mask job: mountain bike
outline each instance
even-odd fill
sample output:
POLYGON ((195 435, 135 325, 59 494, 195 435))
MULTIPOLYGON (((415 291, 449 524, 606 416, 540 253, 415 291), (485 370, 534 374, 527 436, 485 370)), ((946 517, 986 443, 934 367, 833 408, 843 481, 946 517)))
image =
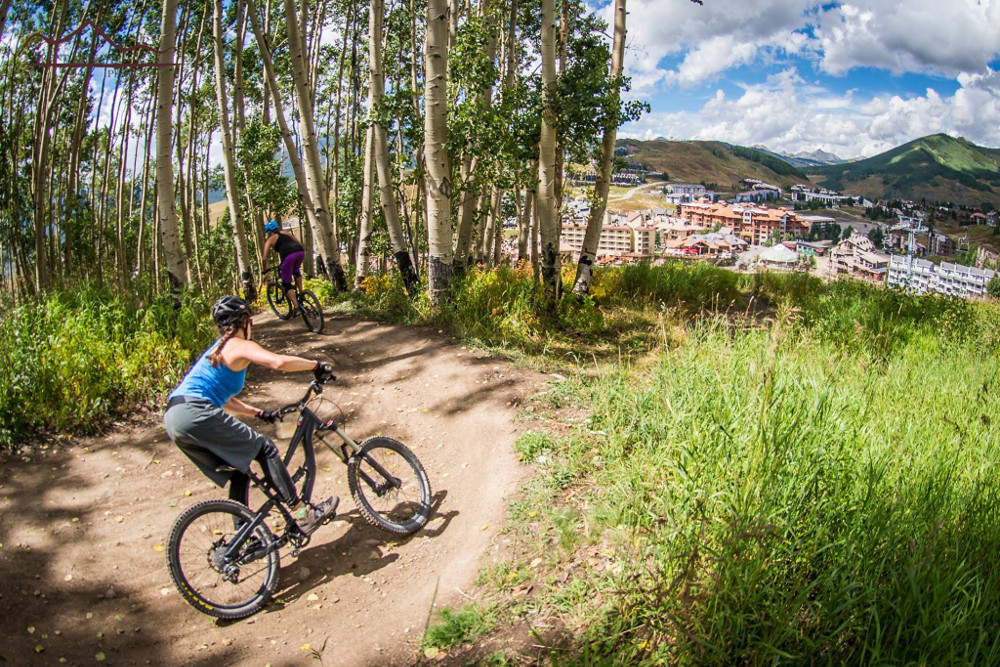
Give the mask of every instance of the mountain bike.
MULTIPOLYGON (((234 500, 207 500, 186 509, 173 524, 167 543, 168 566, 172 579, 186 602, 205 614, 224 619, 240 619, 258 612, 276 592, 279 578, 279 550, 290 543, 294 558, 311 539, 300 531, 290 509, 262 476, 251 471, 248 480, 268 498, 256 511, 234 500), (271 518, 285 525, 277 536, 265 521, 275 509, 279 515, 271 518)), ((304 503, 311 499, 317 470, 314 442, 316 437, 346 465, 349 490, 361 516, 370 523, 394 535, 410 535, 426 525, 431 511, 431 488, 424 468, 410 449, 390 437, 373 436, 358 444, 333 420, 321 420, 307 404, 322 392, 322 382, 313 380, 302 398, 277 410, 279 416, 298 412, 297 426, 283 458, 287 467, 300 446, 304 461, 291 476, 304 503), (340 442, 330 440, 330 434, 338 436, 340 442)), ((234 468, 221 466, 219 472, 235 472, 234 468)))
MULTIPOLYGON (((275 265, 264 270, 261 275, 272 274, 266 279, 265 290, 270 308, 280 320, 289 320, 293 314, 293 309, 282 284, 279 272, 279 267, 275 265)), ((324 326, 324 319, 321 305, 317 297, 309 290, 296 290, 296 296, 299 307, 298 312, 302 317, 308 329, 315 333, 322 333, 324 326)))

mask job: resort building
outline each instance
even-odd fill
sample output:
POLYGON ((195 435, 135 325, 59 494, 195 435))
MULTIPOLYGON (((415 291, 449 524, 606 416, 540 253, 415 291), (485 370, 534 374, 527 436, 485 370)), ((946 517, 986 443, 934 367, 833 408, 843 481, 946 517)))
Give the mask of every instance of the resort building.
POLYGON ((680 204, 680 217, 698 225, 709 228, 728 227, 732 229, 734 234, 752 246, 765 245, 775 239, 800 238, 808 229, 808 223, 802 221, 795 213, 782 208, 768 208, 745 204, 730 205, 724 202, 714 204, 700 203, 680 204))
MULTIPOLYGON (((597 251, 597 257, 612 255, 618 256, 635 253, 637 244, 637 236, 643 235, 655 237, 655 230, 651 228, 643 228, 651 231, 641 233, 636 229, 627 225, 605 224, 602 229, 597 251)), ((577 258, 582 248, 587 228, 587 224, 564 224, 560 236, 560 251, 573 254, 577 258)), ((651 249, 653 242, 651 238, 642 242, 651 249)))
POLYGON ((911 259, 908 255, 892 255, 889 268, 888 285, 918 293, 934 292, 947 295, 965 298, 985 296, 988 283, 996 273, 992 270, 944 262, 939 266, 929 261, 915 257, 911 259))
POLYGON ((678 204, 696 201, 704 198, 713 201, 716 199, 716 192, 708 191, 704 185, 683 183, 668 183, 664 190, 666 202, 673 204, 678 204))
POLYGON ((858 234, 852 234, 849 238, 836 245, 831 252, 831 270, 836 274, 848 274, 874 282, 881 282, 886 280, 890 257, 876 253, 873 243, 865 236, 858 234))

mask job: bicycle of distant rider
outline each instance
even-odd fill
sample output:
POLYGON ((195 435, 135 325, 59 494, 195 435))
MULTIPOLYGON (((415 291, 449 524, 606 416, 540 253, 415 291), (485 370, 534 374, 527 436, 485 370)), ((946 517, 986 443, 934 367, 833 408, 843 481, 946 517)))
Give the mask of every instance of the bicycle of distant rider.
MULTIPOLYGON (((279 578, 279 550, 291 543, 293 558, 311 539, 299 530, 288 505, 281 500, 276 490, 261 476, 251 471, 248 478, 268 499, 255 511, 233 500, 207 500, 190 507, 177 518, 168 537, 168 566, 172 579, 185 600, 201 612, 223 619, 240 619, 258 612, 276 592, 279 578), (275 509, 285 521, 280 536, 273 533, 266 521, 275 509)), ((312 381, 302 399, 277 410, 280 416, 298 412, 297 426, 283 458, 287 467, 300 446, 304 459, 292 476, 302 501, 310 501, 317 472, 314 440, 317 436, 346 466, 349 491, 360 513, 368 522, 395 535, 410 535, 426 525, 431 511, 431 488, 424 468, 410 449, 390 437, 373 436, 358 444, 333 420, 322 421, 307 404, 321 393, 323 381, 312 381), (328 434, 338 435, 340 442, 329 440, 328 434)), ((223 466, 218 470, 230 473, 236 469, 223 466)))
MULTIPOLYGON (((279 319, 287 320, 293 316, 293 310, 281 280, 278 266, 271 266, 262 272, 262 275, 272 274, 267 278, 265 288, 267 299, 271 309, 279 319)), ((317 297, 310 290, 296 290, 296 298, 299 305, 298 314, 300 314, 309 330, 316 333, 322 333, 324 326, 324 319, 321 305, 317 297)))

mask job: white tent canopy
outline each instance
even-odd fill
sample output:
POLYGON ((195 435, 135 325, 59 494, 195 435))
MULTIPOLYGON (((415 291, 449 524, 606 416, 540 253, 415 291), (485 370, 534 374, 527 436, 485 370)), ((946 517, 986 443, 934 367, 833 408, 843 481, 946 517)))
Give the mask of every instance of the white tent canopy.
POLYGON ((762 251, 759 256, 759 261, 774 264, 793 264, 799 261, 798 254, 781 243, 762 251))

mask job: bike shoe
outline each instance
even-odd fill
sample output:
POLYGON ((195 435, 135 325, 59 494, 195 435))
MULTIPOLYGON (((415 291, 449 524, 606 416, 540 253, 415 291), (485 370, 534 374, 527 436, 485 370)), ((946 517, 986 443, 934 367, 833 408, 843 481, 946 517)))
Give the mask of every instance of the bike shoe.
POLYGON ((299 509, 295 514, 295 518, 299 528, 302 533, 307 536, 312 534, 317 528, 328 520, 334 515, 340 500, 337 496, 333 496, 322 502, 311 507, 304 507, 299 509))

